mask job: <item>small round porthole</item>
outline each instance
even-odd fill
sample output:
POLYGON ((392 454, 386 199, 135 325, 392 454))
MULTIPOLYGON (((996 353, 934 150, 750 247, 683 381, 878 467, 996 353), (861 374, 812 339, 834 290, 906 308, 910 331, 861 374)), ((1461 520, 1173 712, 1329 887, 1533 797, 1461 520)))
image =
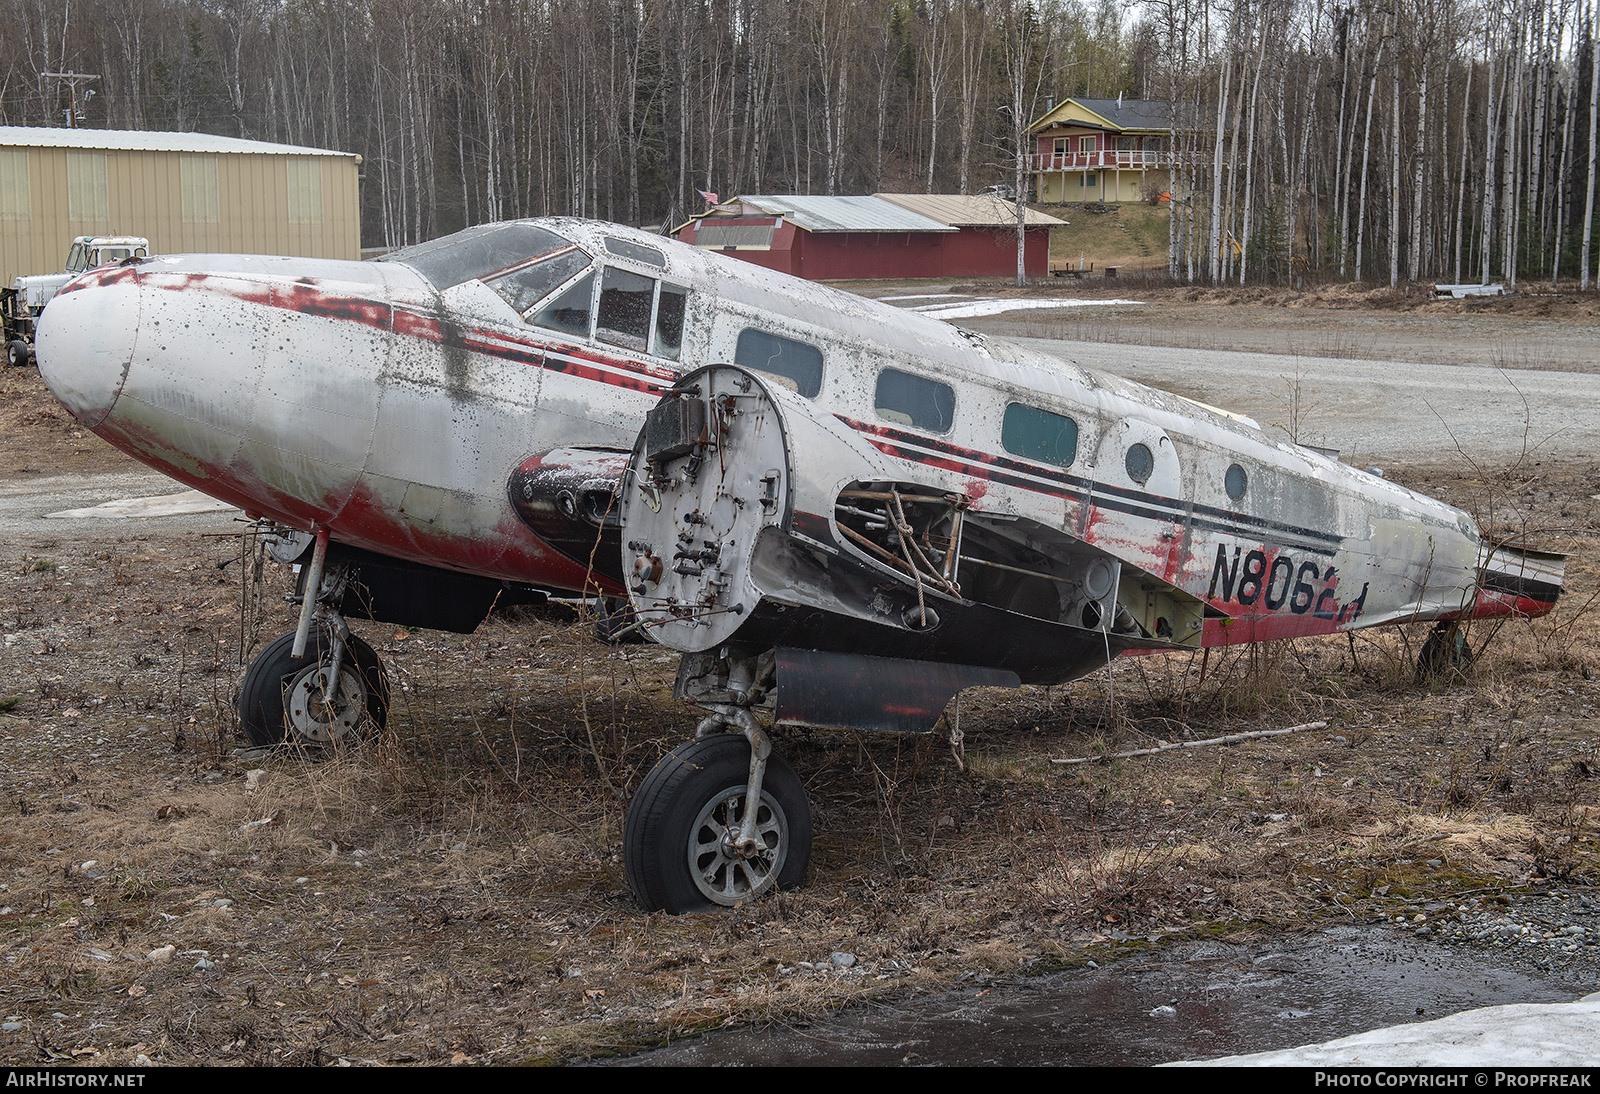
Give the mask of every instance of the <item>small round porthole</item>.
POLYGON ((1143 443, 1136 443, 1128 448, 1125 459, 1125 468, 1130 480, 1144 484, 1154 472, 1154 460, 1151 450, 1143 443))
POLYGON ((1247 474, 1241 465, 1235 463, 1228 468, 1225 475, 1225 487, 1228 497, 1236 502, 1242 498, 1247 488, 1247 474))

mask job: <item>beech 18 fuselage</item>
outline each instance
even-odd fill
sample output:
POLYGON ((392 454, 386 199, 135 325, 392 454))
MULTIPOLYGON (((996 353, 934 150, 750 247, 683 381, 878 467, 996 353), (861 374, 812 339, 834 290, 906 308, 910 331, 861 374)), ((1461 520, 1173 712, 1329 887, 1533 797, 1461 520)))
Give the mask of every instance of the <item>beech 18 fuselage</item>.
POLYGON ((368 263, 234 255, 164 256, 93 270, 66 286, 44 312, 37 357, 49 387, 89 430, 172 477, 240 507, 274 529, 274 558, 307 563, 297 634, 259 657, 245 678, 240 718, 252 739, 321 741, 383 715, 387 685, 375 653, 343 626, 342 614, 470 631, 507 584, 620 595, 627 592, 645 634, 686 653, 679 693, 712 711, 694 748, 711 751, 657 769, 629 821, 629 876, 642 901, 671 909, 738 901, 804 874, 802 803, 782 788, 745 810, 736 794, 704 816, 678 816, 682 794, 722 794, 683 772, 747 766, 754 801, 771 774, 765 737, 750 713, 776 705, 777 721, 926 729, 954 690, 973 683, 1068 680, 1123 652, 1198 647, 1332 632, 1390 622, 1543 613, 1560 590, 1560 559, 1515 547, 1486 545, 1466 513, 1270 435, 1249 420, 830 288, 617 225, 556 218, 481 226, 368 263), (661 876, 657 860, 684 858, 708 823, 724 834, 690 866, 661 876), (712 730, 734 728, 752 743, 730 754, 712 730), (853 699, 839 703, 840 680, 859 679, 853 699))

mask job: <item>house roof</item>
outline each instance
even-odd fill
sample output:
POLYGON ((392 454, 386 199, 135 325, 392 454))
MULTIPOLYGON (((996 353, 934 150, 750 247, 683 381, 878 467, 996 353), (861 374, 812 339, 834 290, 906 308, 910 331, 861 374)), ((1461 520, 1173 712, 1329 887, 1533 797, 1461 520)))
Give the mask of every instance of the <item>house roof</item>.
POLYGON ((1172 104, 1160 101, 1122 98, 1117 99, 1066 98, 1030 126, 1030 131, 1058 124, 1081 123, 1081 115, 1086 112, 1100 119, 1106 128, 1119 131, 1143 131, 1166 130, 1171 127, 1173 116, 1172 104))
POLYGON ((326 149, 280 144, 189 132, 100 130, 73 128, 0 126, 0 146, 42 147, 130 151, 152 151, 203 154, 263 154, 350 157, 360 162, 359 154, 326 149))
POLYGON ((801 228, 811 232, 948 232, 957 230, 943 223, 876 196, 741 195, 738 201, 747 206, 753 206, 770 215, 781 215, 801 228))
MULTIPOLYGON (((879 193, 875 196, 951 227, 1014 227, 1016 223, 1015 204, 993 196, 965 195, 879 193)), ((1024 225, 1041 227, 1064 224, 1060 218, 1028 208, 1025 214, 1024 225)))

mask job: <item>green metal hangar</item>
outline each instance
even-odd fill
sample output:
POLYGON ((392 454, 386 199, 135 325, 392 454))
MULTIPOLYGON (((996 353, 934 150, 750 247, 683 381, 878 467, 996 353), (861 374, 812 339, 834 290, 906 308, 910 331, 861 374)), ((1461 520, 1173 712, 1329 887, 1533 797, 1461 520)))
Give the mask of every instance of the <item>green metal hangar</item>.
POLYGON ((0 284, 10 284, 17 276, 59 271, 75 236, 116 234, 146 237, 153 253, 226 252, 354 259, 360 258, 358 154, 192 133, 127 131, 0 126, 0 284))

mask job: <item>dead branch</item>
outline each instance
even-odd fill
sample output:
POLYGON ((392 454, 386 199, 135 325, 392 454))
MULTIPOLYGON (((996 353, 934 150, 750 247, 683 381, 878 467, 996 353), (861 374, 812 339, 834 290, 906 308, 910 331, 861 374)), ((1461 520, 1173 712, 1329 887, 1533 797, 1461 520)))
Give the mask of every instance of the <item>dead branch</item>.
POLYGON ((1319 729, 1327 727, 1326 721, 1317 721, 1280 729, 1250 731, 1201 740, 1163 744, 1155 747, 1128 751, 1099 756, 1090 756, 1071 758, 1053 758, 1050 763, 1066 765, 1089 763, 1151 755, 1171 750, 1234 743, 1252 739, 1284 735, 1302 731, 1319 729))

